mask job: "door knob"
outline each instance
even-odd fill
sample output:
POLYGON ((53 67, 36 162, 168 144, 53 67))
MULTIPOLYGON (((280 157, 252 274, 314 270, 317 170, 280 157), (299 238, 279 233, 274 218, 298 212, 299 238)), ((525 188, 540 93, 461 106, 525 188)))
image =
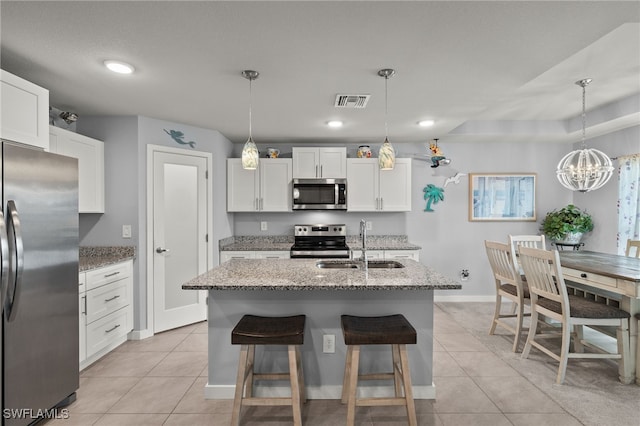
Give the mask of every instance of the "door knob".
POLYGON ((156 252, 160 254, 164 253, 165 252, 169 252, 170 250, 165 248, 159 247, 157 249, 156 247, 156 252))

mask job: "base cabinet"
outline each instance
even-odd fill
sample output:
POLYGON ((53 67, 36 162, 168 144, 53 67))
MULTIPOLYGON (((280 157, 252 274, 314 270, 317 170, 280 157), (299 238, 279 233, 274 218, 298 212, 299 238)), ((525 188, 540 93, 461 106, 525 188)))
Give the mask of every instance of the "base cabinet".
POLYGON ((226 262, 232 259, 286 259, 290 258, 290 251, 224 251, 220 253, 220 263, 226 262))
MULTIPOLYGON (((370 260, 374 260, 378 259, 381 260, 404 259, 409 259, 419 261, 419 250, 367 250, 367 258, 370 260)), ((353 258, 357 259, 361 258, 362 254, 362 250, 353 250, 353 258)))
POLYGON ((80 292, 80 369, 82 370, 127 340, 127 335, 133 328, 133 309, 132 302, 133 290, 132 261, 123 262, 92 270, 80 274, 80 281, 84 281, 85 290, 80 292))

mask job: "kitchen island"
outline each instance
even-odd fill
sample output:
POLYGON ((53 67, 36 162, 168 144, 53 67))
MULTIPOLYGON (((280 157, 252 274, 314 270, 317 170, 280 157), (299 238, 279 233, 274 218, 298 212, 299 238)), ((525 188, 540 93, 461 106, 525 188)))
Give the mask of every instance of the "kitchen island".
MULTIPOLYGON (((346 350, 340 328, 340 315, 345 314, 368 316, 402 313, 418 331, 418 343, 408 347, 415 399, 435 399, 435 388, 433 384, 433 290, 460 289, 459 283, 418 262, 411 260, 400 260, 401 268, 369 268, 366 272, 360 263, 357 268, 319 268, 315 259, 273 259, 257 260, 233 259, 184 284, 183 290, 209 290, 208 313, 208 338, 209 366, 205 397, 212 399, 233 399, 239 347, 231 345, 231 330, 244 314, 271 316, 304 314, 308 317, 302 354, 307 394, 312 399, 340 399, 346 350), (323 353, 323 335, 335 335, 335 353, 323 353)), ((390 370, 390 350, 386 345, 363 348, 361 371, 388 365, 390 370)), ((267 351, 256 350, 257 369, 262 365, 287 371, 284 347, 267 347, 267 351)), ((364 392, 372 396, 386 395, 387 383, 373 383, 364 392)), ((259 389, 272 395, 286 394, 289 386, 269 386, 265 384, 259 389)), ((334 264, 343 261, 325 261, 334 264)))

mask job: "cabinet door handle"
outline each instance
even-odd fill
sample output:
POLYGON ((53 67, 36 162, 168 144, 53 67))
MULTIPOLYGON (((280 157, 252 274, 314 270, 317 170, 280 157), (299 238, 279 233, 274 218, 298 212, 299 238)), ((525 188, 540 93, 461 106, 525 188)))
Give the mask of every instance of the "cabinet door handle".
POLYGON ((81 297, 83 298, 83 302, 84 308, 83 312, 81 312, 81 313, 86 315, 87 313, 87 300, 86 296, 81 297))
MULTIPOLYGON (((107 278, 118 275, 121 272, 117 271, 109 274, 106 274, 105 273, 104 278, 107 278)), ((162 250, 165 251, 167 250, 162 250)))
POLYGON ((120 327, 120 324, 116 324, 115 326, 108 330, 105 330, 106 333, 109 333, 115 330, 120 327))
POLYGON ((116 295, 108 299, 105 299, 105 302, 109 302, 114 300, 120 297, 120 295, 116 295))
POLYGON ((380 201, 380 210, 383 210, 384 209, 383 204, 383 199, 381 196, 380 201))
POLYGON ((321 164, 320 169, 320 177, 323 177, 323 167, 321 164))
POLYGON ((318 174, 318 167, 316 164, 315 169, 315 177, 319 177, 318 174))
POLYGON ((581 278, 585 278, 585 279, 587 278, 587 274, 585 273, 581 273, 581 278))

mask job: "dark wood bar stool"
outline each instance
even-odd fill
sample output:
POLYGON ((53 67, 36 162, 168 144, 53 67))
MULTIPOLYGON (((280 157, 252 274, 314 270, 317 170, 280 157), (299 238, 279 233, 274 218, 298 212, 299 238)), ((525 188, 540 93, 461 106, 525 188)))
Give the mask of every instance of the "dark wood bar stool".
POLYGON ((342 403, 348 403, 347 420, 347 426, 354 425, 355 421, 355 406, 406 406, 407 414, 410 426, 416 426, 417 422, 411 382, 411 377, 406 347, 407 344, 417 344, 417 334, 415 329, 404 316, 399 315, 364 317, 345 315, 340 316, 344 340, 347 347, 347 352, 342 393, 342 403), (393 372, 387 373, 359 374, 360 345, 382 345, 391 345, 393 366, 393 372), (357 387, 359 379, 364 380, 394 380, 395 392, 395 397, 383 397, 357 398, 357 387))
POLYGON ((285 317, 264 317, 245 314, 232 331, 232 344, 241 346, 231 424, 235 426, 239 425, 242 405, 253 406, 263 406, 292 405, 294 425, 298 426, 302 425, 301 410, 301 404, 305 401, 303 372, 299 347, 303 344, 304 340, 305 315, 301 315, 285 317), (288 345, 289 373, 254 373, 255 345, 288 345), (291 397, 253 397, 253 384, 254 380, 289 380, 291 387, 291 397))

